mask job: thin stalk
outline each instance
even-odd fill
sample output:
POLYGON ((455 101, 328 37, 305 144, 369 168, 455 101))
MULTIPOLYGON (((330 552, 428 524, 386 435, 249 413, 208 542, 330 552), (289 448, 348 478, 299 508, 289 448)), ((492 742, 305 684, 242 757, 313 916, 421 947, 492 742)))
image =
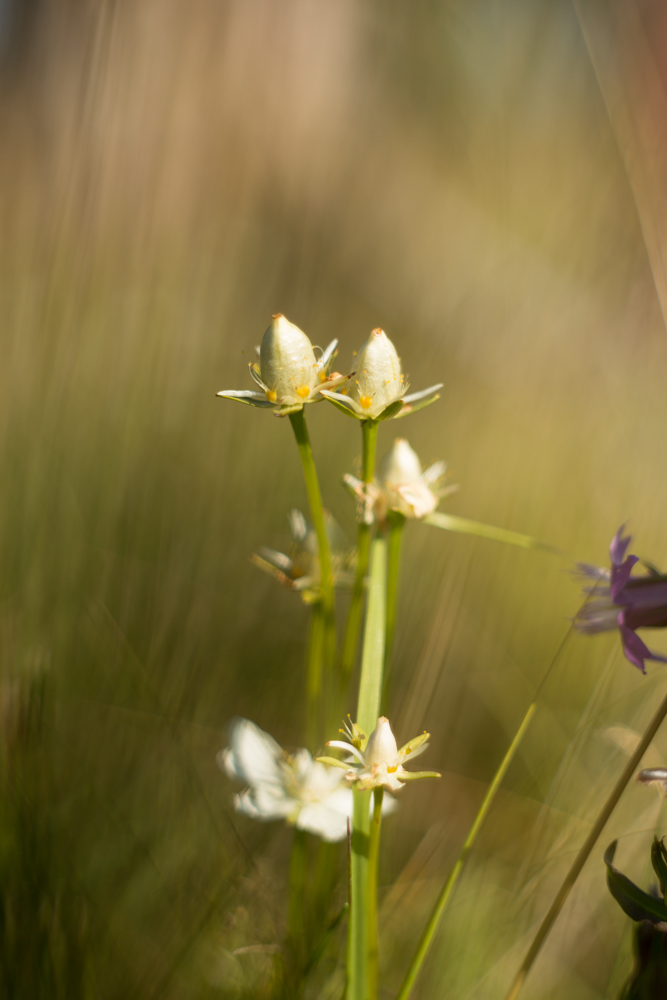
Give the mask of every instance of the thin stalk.
POLYGON ((290 864, 288 918, 288 936, 291 952, 294 958, 295 974, 303 963, 305 948, 306 919, 304 911, 307 862, 307 836, 305 831, 295 829, 293 840, 290 864))
POLYGON ((376 1000, 378 987, 378 932, 377 909, 379 848, 383 795, 383 787, 374 789, 374 806, 370 829, 369 848, 366 885, 366 925, 367 947, 367 1000, 376 1000))
POLYGON ((403 981, 397 1000, 407 1000, 429 949, 433 941, 438 925, 447 907, 453 891, 509 767, 523 739, 536 710, 539 698, 561 654, 572 631, 571 625, 564 635, 535 692, 534 696, 515 735, 492 780, 457 860, 441 891, 419 943, 416 953, 403 981))
POLYGON ((483 825, 504 777, 529 726, 537 706, 534 700, 529 707, 489 787, 457 860, 436 902, 413 959, 404 979, 396 1000, 407 1000, 435 935, 439 923, 446 909, 454 888, 483 825))
POLYGON ((632 755, 602 809, 567 874, 552 904, 542 922, 519 970, 504 1000, 515 1000, 521 989, 535 960, 601 833, 661 724, 667 715, 667 696, 666 696, 645 731, 635 751, 632 755))
POLYGON ((312 605, 307 656, 307 713, 306 722, 307 746, 316 747, 321 739, 321 733, 324 722, 322 715, 322 672, 324 656, 325 626, 325 614, 321 601, 312 605))
POLYGON ((329 668, 333 669, 335 660, 336 638, 334 611, 334 588, 331 555, 319 484, 303 408, 289 415, 300 454, 312 520, 317 539, 320 569, 321 606, 323 610, 324 622, 324 639, 325 661, 329 668))
MULTIPOLYGON (((370 806, 370 791, 359 792, 355 789, 351 843, 350 870, 350 914, 348 926, 348 939, 347 1000, 367 1000, 368 980, 368 869, 371 827, 370 806)), ((373 541, 371 549, 369 589, 364 636, 361 673, 356 722, 368 735, 376 725, 380 709, 384 655, 386 596, 386 541, 379 537, 373 541)))
MULTIPOLYGON (((345 685, 354 667, 355 657, 362 612, 365 580, 368 568, 371 537, 371 525, 360 522, 358 526, 357 545, 357 564, 356 575, 352 593, 343 645, 341 665, 341 683, 345 685)), ((378 423, 370 420, 362 422, 362 478, 364 483, 371 484, 374 478, 378 423)))
POLYGON ((391 677, 391 658, 395 628, 400 562, 405 517, 397 512, 390 512, 388 519, 389 525, 388 542, 387 598, 385 640, 385 657, 382 704, 382 712, 387 714, 391 677))

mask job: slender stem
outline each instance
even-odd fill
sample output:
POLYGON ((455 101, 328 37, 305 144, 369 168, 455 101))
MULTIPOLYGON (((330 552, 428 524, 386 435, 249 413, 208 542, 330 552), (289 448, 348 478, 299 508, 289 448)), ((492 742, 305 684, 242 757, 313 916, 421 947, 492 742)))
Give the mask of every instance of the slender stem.
POLYGON ((288 936, 290 947, 294 960, 294 972, 297 972, 303 961, 305 950, 305 943, 306 923, 304 911, 307 861, 307 836, 305 831, 295 829, 290 864, 288 918, 288 936))
POLYGON ((390 690, 391 674, 391 658, 395 627, 401 550, 405 517, 398 512, 390 512, 388 517, 389 527, 388 550, 387 591, 384 676, 383 685, 382 708, 383 714, 387 713, 390 690))
MULTIPOLYGON (((348 973, 346 996, 348 1000, 367 1000, 369 947, 367 914, 368 902, 368 871, 371 827, 370 808, 370 792, 355 791, 352 829, 350 867, 350 916, 348 926, 348 973)), ((369 734, 376 724, 380 708, 384 654, 386 595, 386 541, 379 537, 373 541, 370 560, 370 576, 356 722, 364 732, 369 734)))
MULTIPOLYGON (((341 667, 341 683, 346 684, 354 667, 356 650, 362 611, 365 579, 367 574, 371 539, 371 526, 361 521, 358 526, 357 549, 357 567, 343 644, 341 667)), ((378 422, 369 420, 362 423, 362 479, 365 484, 372 484, 374 477, 378 422)))
POLYGON ((377 913, 378 873, 379 849, 383 793, 383 787, 374 789, 374 804, 370 830, 366 888, 367 966, 367 1000, 376 1000, 378 987, 378 936, 377 913))
POLYGON ((322 738, 322 729, 324 722, 322 715, 322 672, 324 651, 325 629, 325 614, 321 602, 317 602, 312 605, 307 656, 307 714, 306 723, 307 745, 314 748, 322 738))
POLYGON ((370 791, 359 792, 355 789, 354 794, 351 845, 350 874, 350 910, 348 928, 347 967, 347 979, 346 1000, 366 1000, 367 976, 367 935, 366 912, 366 891, 368 864, 370 825, 370 791))
POLYGON ((496 794, 534 715, 536 708, 536 701, 532 701, 506 753, 493 778, 456 862, 450 873, 436 902, 413 959, 404 979, 396 1000, 407 1000, 435 935, 439 923, 446 909, 454 888, 495 798, 496 794))
POLYGON ((532 966, 543 944, 559 914, 602 831, 667 713, 667 696, 666 696, 645 731, 635 751, 632 755, 597 818, 588 836, 580 849, 555 898, 540 926, 521 966, 504 1000, 515 1000, 519 993, 532 966))
POLYGON ((300 454, 312 520, 317 539, 320 569, 321 606, 323 614, 323 643, 325 663, 330 670, 334 669, 336 650, 336 635, 334 611, 334 588, 331 555, 319 483, 303 409, 289 415, 300 454))

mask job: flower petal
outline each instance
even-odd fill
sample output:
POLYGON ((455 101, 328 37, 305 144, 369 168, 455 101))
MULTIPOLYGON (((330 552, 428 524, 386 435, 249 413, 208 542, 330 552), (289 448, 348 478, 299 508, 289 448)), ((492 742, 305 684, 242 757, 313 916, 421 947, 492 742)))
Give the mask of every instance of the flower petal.
POLYGON ((346 796, 346 800, 349 804, 345 811, 340 811, 331 807, 327 802, 311 803, 305 804, 301 809, 296 821, 297 829, 305 830, 318 836, 328 842, 334 842, 342 840, 347 836, 348 816, 351 816, 353 799, 352 789, 345 789, 341 792, 346 796))
POLYGON ((647 659, 656 660, 663 662, 667 662, 666 658, 652 654, 651 652, 635 632, 619 622, 619 631, 620 631, 624 654, 629 661, 643 673, 645 673, 644 661, 647 659))
POLYGON ((434 394, 444 386, 440 383, 418 392, 409 394, 403 397, 403 403, 410 404, 423 399, 434 394))
POLYGON ((358 749, 351 744, 343 741, 334 740, 332 741, 328 741, 326 745, 338 748, 350 753, 359 760, 360 763, 365 766, 365 761, 364 757, 358 749))
POLYGON ((618 601, 622 590, 629 581, 633 567, 639 561, 638 557, 634 555, 630 555, 620 565, 614 562, 612 563, 610 592, 612 601, 619 603, 625 603, 622 601, 618 601))
POLYGON ((610 556, 611 560, 614 565, 619 565, 624 561, 626 552, 631 540, 631 536, 622 537, 625 526, 625 522, 618 530, 611 542, 610 547, 610 556))
POLYGON ((282 785, 282 776, 278 762, 283 756, 283 751, 273 738, 249 720, 241 718, 232 723, 230 734, 230 748, 218 755, 218 761, 229 776, 250 785, 266 783, 282 785))
POLYGON ((334 339, 323 352, 317 363, 317 367, 318 371, 325 369, 328 362, 332 357, 338 345, 338 339, 334 339))

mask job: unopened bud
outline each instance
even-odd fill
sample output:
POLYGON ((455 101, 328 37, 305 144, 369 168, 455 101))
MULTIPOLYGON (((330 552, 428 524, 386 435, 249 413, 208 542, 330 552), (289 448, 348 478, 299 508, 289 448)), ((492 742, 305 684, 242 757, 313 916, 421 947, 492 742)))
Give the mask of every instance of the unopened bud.
POLYGON ((260 350, 260 376, 269 402, 284 405, 293 405, 305 402, 319 383, 318 366, 311 342, 304 332, 285 318, 281 313, 273 317, 271 325, 264 335, 260 350))
POLYGON ((403 397, 406 388, 399 358, 393 344, 381 329, 375 329, 359 352, 355 361, 356 377, 351 381, 349 395, 359 406, 368 419, 376 419, 390 404, 403 397))
POLYGON ((379 764, 385 764, 389 767, 395 766, 397 761, 398 753, 397 743, 390 726, 389 720, 385 717, 381 717, 369 738, 364 754, 366 765, 370 767, 379 764))

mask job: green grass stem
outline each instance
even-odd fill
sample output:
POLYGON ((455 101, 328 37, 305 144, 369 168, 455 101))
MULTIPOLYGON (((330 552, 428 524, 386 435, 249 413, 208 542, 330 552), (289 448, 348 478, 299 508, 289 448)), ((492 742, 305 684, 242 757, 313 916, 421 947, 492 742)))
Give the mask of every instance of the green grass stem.
MULTIPOLYGON (((323 639, 324 661, 330 670, 334 668, 336 652, 336 635, 334 605, 334 586, 331 556, 319 483, 303 409, 289 415, 300 454, 312 520, 317 538, 320 568, 321 605, 323 616, 323 639)), ((308 690, 322 690, 321 672, 321 660, 317 677, 315 672, 318 668, 317 660, 313 658, 312 664, 309 656, 308 671, 308 690)))
POLYGON ((541 948, 558 916, 601 833, 659 728, 667 714, 667 695, 648 725, 636 749, 627 763, 577 855, 538 930, 521 966, 504 1000, 514 1000, 518 995, 541 948))
POLYGON ((382 702, 382 712, 386 715, 389 700, 392 664, 391 659, 395 629, 400 563, 405 517, 397 512, 390 512, 389 517, 388 544, 387 593, 385 639, 385 657, 382 702))
POLYGON ((536 702, 532 701, 488 789, 457 860, 449 875, 437 900, 418 946, 417 950, 397 996, 397 1000, 407 1000, 433 940, 440 921, 446 909, 456 884, 495 798, 502 781, 529 726, 536 709, 536 702))
MULTIPOLYGON (((357 568, 348 615, 342 651, 342 684, 346 683, 354 667, 363 604, 364 588, 368 567, 371 538, 371 525, 360 522, 358 526, 357 545, 357 568)), ((377 421, 363 421, 362 426, 362 478, 364 483, 372 483, 374 479, 378 425, 377 421)))
MULTIPOLYGON (((369 858, 371 836, 370 791, 360 792, 355 790, 351 845, 350 875, 351 885, 350 915, 348 927, 348 959, 347 1000, 368 1000, 369 952, 368 922, 369 858)), ((361 673, 356 721, 367 735, 375 728, 380 709, 384 655, 387 556, 385 539, 377 537, 371 545, 369 589, 363 647, 361 673)))
POLYGON ((367 868, 366 891, 367 978, 367 1000, 376 1000, 378 988, 378 908, 377 904, 379 848, 383 797, 383 788, 376 788, 373 793, 374 797, 373 813, 370 828, 369 848, 367 868))

